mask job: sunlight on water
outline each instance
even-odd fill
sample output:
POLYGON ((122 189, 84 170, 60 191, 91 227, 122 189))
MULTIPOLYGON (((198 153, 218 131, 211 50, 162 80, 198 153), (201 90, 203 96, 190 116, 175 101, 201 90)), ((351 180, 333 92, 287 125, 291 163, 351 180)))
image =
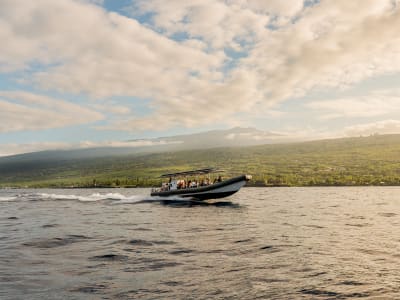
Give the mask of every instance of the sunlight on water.
POLYGON ((400 244, 397 234, 400 223, 400 187, 366 187, 356 188, 246 188, 231 197, 209 202, 201 202, 189 199, 173 198, 165 199, 150 197, 148 189, 0 190, 0 299, 23 299, 27 295, 32 299, 109 299, 187 299, 233 298, 242 299, 307 299, 400 298, 399 252, 400 244))

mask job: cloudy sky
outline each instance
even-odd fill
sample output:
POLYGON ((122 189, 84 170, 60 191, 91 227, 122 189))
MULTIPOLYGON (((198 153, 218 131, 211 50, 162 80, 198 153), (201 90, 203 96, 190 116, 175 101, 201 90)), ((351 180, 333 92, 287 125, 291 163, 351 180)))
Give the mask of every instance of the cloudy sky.
POLYGON ((99 145, 117 145, 126 140, 188 133, 239 126, 250 127, 307 138, 368 135, 372 133, 400 133, 400 0, 179 0, 0 0, 0 155, 45 149, 99 145))

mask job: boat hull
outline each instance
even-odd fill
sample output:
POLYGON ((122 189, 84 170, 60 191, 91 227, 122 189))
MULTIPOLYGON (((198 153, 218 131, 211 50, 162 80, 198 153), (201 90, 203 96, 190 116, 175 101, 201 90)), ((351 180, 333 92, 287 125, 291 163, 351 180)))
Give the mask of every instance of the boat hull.
POLYGON ((174 196, 194 198, 200 200, 214 199, 223 198, 231 195, 237 192, 240 188, 244 186, 251 177, 247 175, 243 175, 231 179, 206 186, 194 188, 190 188, 174 190, 154 192, 151 193, 151 196, 168 197, 174 196))

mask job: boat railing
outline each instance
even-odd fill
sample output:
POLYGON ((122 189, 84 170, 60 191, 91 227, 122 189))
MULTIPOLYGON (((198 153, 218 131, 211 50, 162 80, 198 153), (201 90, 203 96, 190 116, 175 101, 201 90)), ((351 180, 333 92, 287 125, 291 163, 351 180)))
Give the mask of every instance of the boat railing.
POLYGON ((151 190, 151 192, 161 192, 174 190, 189 189, 194 189, 209 186, 219 183, 221 182, 219 181, 215 181, 217 182, 211 182, 207 184, 198 184, 193 186, 179 187, 175 188, 175 189, 170 186, 155 188, 154 186, 151 190))

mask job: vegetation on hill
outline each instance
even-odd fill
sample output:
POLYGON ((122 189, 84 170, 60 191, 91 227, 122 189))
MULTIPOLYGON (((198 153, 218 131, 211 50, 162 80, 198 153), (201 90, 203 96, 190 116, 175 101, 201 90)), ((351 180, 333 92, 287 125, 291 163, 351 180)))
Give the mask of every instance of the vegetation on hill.
POLYGON ((317 141, 300 143, 228 148, 221 148, 147 154, 137 154, 89 158, 76 158, 67 160, 46 158, 46 155, 32 159, 27 156, 0 159, 0 187, 84 187, 151 186, 158 186, 161 182, 160 175, 164 173, 214 166, 225 170, 224 178, 244 173, 253 175, 253 180, 248 184, 263 186, 322 186, 345 185, 400 185, 400 135, 380 135, 376 136, 317 141))

